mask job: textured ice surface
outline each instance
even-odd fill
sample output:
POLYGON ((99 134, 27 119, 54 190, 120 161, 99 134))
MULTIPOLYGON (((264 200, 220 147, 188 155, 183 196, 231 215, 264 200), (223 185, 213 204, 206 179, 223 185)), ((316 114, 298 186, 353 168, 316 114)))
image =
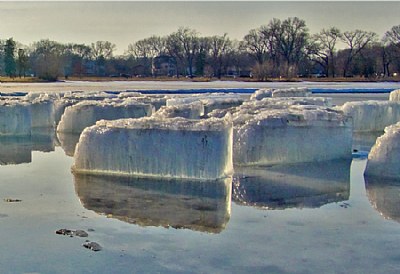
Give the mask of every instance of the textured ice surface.
POLYGON ((31 105, 25 102, 17 101, 7 99, 0 101, 0 136, 9 135, 31 135, 31 116, 32 118, 31 109, 31 105))
POLYGON ((153 105, 138 103, 135 101, 128 101, 124 102, 116 101, 84 101, 66 108, 56 131, 61 132, 80 133, 83 129, 96 123, 96 121, 103 119, 113 120, 123 118, 138 118, 152 115, 153 109, 153 105))
POLYGON ((272 97, 273 89, 258 89, 260 90, 256 90, 251 96, 250 99, 253 100, 262 100, 264 98, 270 98, 272 97))
POLYGON ((303 87, 299 87, 297 88, 279 89, 273 90, 272 95, 272 97, 304 97, 311 96, 312 92, 308 90, 308 88, 303 87))
POLYGON ((400 89, 396 90, 395 90, 390 93, 389 100, 392 101, 400 101, 400 89))
POLYGON ((182 178, 203 179, 207 180, 227 177, 232 173, 232 122, 228 119, 218 119, 214 118, 203 120, 191 120, 180 118, 161 119, 152 117, 146 117, 137 119, 123 119, 112 121, 100 121, 94 126, 85 129, 82 133, 75 151, 75 161, 74 170, 78 172, 101 173, 111 173, 126 174, 147 177, 182 178))
POLYGON ((55 126, 55 115, 54 104, 55 96, 47 94, 40 94, 30 93, 23 98, 31 103, 31 128, 47 128, 55 126))
POLYGON ((190 104, 196 102, 201 102, 204 106, 204 116, 216 109, 225 109, 241 105, 245 100, 238 94, 222 94, 212 93, 210 94, 197 94, 189 96, 172 98, 167 101, 167 106, 185 105, 190 104))
POLYGON ((382 136, 378 137, 375 144, 372 148, 369 154, 368 159, 367 166, 365 172, 366 176, 379 176, 383 177, 400 179, 400 121, 399 123, 389 126, 385 128, 385 132, 382 136))
POLYGON ((390 101, 378 101, 368 100, 370 101, 347 102, 341 107, 339 107, 345 114, 351 116, 353 119, 353 125, 354 131, 383 131, 385 127, 391 125, 400 121, 400 102, 390 101))
POLYGON ((319 161, 351 157, 352 131, 351 119, 339 112, 326 107, 307 105, 293 105, 286 108, 258 110, 257 108, 248 108, 233 114, 234 128, 234 145, 233 149, 234 153, 234 163, 240 165, 265 165, 281 163, 289 163, 319 161))
POLYGON ((167 228, 188 229, 213 233, 219 233, 224 229, 230 217, 231 205, 231 193, 232 183, 231 178, 222 180, 208 181, 166 180, 149 179, 126 177, 104 176, 84 174, 74 174, 76 192, 84 207, 95 212, 115 218, 125 222, 145 226, 161 226, 167 228))
POLYGON ((204 105, 200 102, 194 102, 192 103, 183 105, 169 106, 164 106, 159 109, 154 115, 154 116, 158 117, 171 118, 180 117, 190 119, 200 119, 204 114, 204 105))

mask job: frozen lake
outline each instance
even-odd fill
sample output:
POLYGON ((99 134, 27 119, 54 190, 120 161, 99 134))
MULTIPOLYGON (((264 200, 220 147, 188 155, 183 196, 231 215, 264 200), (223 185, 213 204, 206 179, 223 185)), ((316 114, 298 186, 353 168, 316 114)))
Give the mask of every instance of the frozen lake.
MULTIPOLYGON (((70 154, 77 136, 57 136, 52 131, 35 133, 31 138, 0 138, 0 187, 1 191, 0 224, 0 273, 302 273, 397 273, 400 268, 400 253, 398 246, 400 239, 400 182, 368 182, 366 187, 363 175, 366 159, 267 167, 237 169, 233 181, 218 181, 212 184, 170 180, 167 184, 154 180, 146 180, 89 176, 76 176, 71 173, 72 158, 70 154), (85 230, 90 235, 86 238, 59 235, 54 232, 63 228, 85 230), (81 246, 87 240, 101 244, 102 250, 96 253, 81 246)), ((85 85, 73 83, 57 83, 50 86, 1 85, 1 91, 62 91, 83 89, 85 85)), ((388 94, 346 94, 335 97, 337 102, 366 99, 387 99, 388 94)), ((359 150, 369 150, 377 135, 356 135, 353 147, 359 150)), ((88 83, 89 89, 110 90, 137 89, 125 82, 105 85, 88 83)), ((165 83, 165 88, 200 88, 211 83, 192 84, 165 83)), ((204 88, 236 88, 225 81, 204 88)), ((141 88, 154 89, 164 83, 145 83, 141 88)), ((259 84, 253 83, 242 88, 269 87, 269 83, 259 84)), ((396 83, 381 85, 395 89, 400 88, 396 83)), ((137 81, 131 84, 141 86, 137 81)))

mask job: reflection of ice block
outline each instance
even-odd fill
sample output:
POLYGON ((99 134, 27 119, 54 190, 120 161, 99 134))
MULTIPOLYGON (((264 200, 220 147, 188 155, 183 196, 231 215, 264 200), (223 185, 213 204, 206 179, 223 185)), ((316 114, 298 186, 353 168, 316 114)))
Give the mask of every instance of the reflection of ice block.
POLYGON ((32 159, 31 153, 32 149, 31 136, 0 136, 0 165, 8 165, 15 164, 30 163, 32 159))
POLYGON ((9 135, 25 135, 29 136, 31 133, 31 114, 32 116, 30 104, 25 102, 9 100, 2 100, 0 103, 0 136, 9 135))
POLYGON ((389 100, 391 101, 395 101, 399 102, 400 100, 400 89, 396 90, 395 90, 390 93, 389 100))
POLYGON ((272 97, 304 97, 311 96, 312 93, 306 88, 289 88, 287 89, 277 89, 273 90, 272 95, 272 97))
POLYGON ((56 141, 55 138, 55 133, 53 128, 40 128, 42 129, 33 128, 32 131, 31 135, 32 145, 32 151, 50 152, 55 150, 56 141))
POLYGON ((400 180, 396 180, 384 178, 376 177, 366 177, 366 190, 368 198, 374 208, 385 218, 394 220, 400 223, 400 180))
POLYGON ((345 114, 351 116, 353 119, 353 125, 354 131, 383 131, 386 126, 393 124, 400 121, 400 102, 390 101, 371 101, 366 101, 348 102, 343 105, 341 109, 345 114))
POLYGON ((235 168, 235 174, 233 180, 233 201, 238 204, 272 209, 299 208, 308 207, 312 208, 321 206, 328 203, 343 201, 348 200, 350 191, 350 170, 351 160, 336 160, 332 161, 283 165, 279 165, 268 167, 241 167, 235 168))
POLYGON ((153 115, 157 117, 170 118, 180 117, 190 119, 199 119, 203 116, 204 112, 204 107, 202 103, 198 102, 195 102, 187 105, 167 106, 163 106, 153 115))
POLYGON ((109 102, 103 101, 99 102, 95 101, 84 101, 66 108, 57 129, 58 132, 79 133, 85 128, 94 124, 101 119, 113 120, 123 118, 137 118, 151 115, 153 110, 152 105, 133 102, 109 102))
POLYGON ((391 178, 396 178, 400 179, 400 122, 396 124, 385 128, 385 132, 382 136, 378 137, 375 144, 372 148, 369 154, 368 160, 365 172, 365 176, 375 176, 391 178))
POLYGON ((351 158, 352 132, 351 120, 340 112, 328 108, 316 106, 291 106, 286 109, 267 109, 263 111, 249 112, 239 112, 234 114, 234 163, 241 165, 267 165, 271 164, 305 162, 320 161, 343 158, 351 158))
POLYGON ((75 148, 79 140, 80 134, 73 133, 69 133, 57 132, 57 136, 61 146, 67 156, 74 156, 75 148))
POLYGON ((136 119, 124 119, 112 121, 99 121, 95 126, 85 129, 82 133, 75 152, 75 164, 74 169, 79 172, 106 173, 119 173, 137 176, 204 179, 213 179, 225 177, 231 174, 232 170, 232 123, 227 119, 190 120, 182 118, 159 119, 151 117, 136 119))
POLYGON ((158 226, 188 229, 212 233, 219 233, 224 229, 230 217, 231 199, 231 179, 212 181, 185 181, 175 180, 159 181, 151 179, 142 179, 125 177, 99 176, 84 174, 75 174, 75 190, 84 207, 95 212, 126 222, 144 226, 158 226))

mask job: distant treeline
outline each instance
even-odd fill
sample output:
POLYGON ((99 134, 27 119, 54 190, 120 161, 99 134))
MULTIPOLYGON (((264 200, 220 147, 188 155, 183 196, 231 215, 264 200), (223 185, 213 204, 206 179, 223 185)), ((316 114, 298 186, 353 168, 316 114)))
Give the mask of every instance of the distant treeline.
POLYGON ((361 30, 342 31, 335 27, 323 29, 318 33, 310 34, 305 21, 296 17, 291 17, 284 20, 273 19, 267 24, 251 30, 239 41, 230 39, 227 34, 208 37, 201 36, 196 30, 184 27, 166 36, 151 36, 130 44, 123 55, 115 56, 115 44, 108 41, 98 41, 89 45, 72 43, 66 44, 48 40, 41 40, 29 46, 22 45, 11 38, 1 42, 0 61, 0 75, 15 77, 35 76, 47 80, 55 80, 59 77, 105 76, 110 77, 217 77, 252 77, 258 80, 267 80, 273 78, 316 77, 356 77, 379 78, 389 77, 400 71, 400 25, 394 26, 381 37, 373 32, 361 30))

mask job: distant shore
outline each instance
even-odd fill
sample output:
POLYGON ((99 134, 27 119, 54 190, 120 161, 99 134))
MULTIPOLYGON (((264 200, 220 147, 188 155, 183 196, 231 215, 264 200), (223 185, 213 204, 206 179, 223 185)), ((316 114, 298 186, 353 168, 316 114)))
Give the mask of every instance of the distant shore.
MULTIPOLYGON (((67 81, 101 82, 118 81, 124 82, 127 81, 145 81, 168 82, 172 81, 193 82, 202 82, 225 81, 247 82, 252 83, 258 82, 262 83, 275 82, 340 82, 346 83, 357 82, 373 83, 386 82, 400 82, 400 76, 383 78, 372 78, 350 77, 347 78, 343 77, 339 77, 331 78, 333 77, 315 78, 293 78, 289 79, 281 78, 272 78, 265 81, 261 81, 251 78, 244 78, 224 77, 220 79, 216 78, 196 77, 192 78, 182 77, 179 78, 175 77, 132 77, 128 78, 120 77, 93 77, 89 76, 79 77, 74 76, 70 77, 58 77, 59 82, 67 81)), ((51 82, 34 77, 0 77, 0 83, 44 83, 51 82)))

